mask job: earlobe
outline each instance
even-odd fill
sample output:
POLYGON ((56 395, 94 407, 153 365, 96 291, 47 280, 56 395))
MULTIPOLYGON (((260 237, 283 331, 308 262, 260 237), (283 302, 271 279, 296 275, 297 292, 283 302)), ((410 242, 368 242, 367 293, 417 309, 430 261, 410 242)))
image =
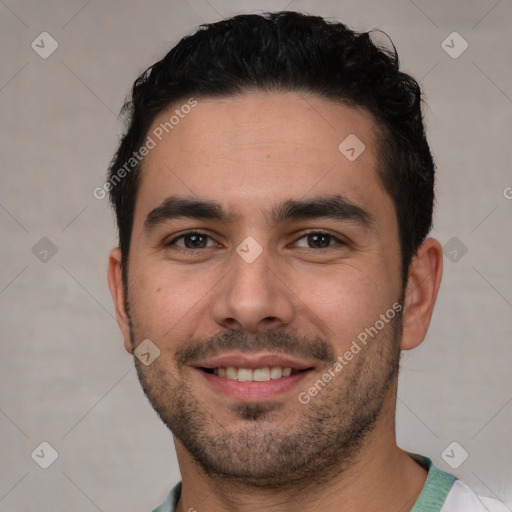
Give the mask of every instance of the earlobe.
POLYGON ((400 348, 407 350, 417 347, 425 338, 431 319, 438 293, 442 276, 443 258, 442 248, 439 242, 432 238, 427 238, 422 244, 411 262, 404 303, 402 343, 400 348))
POLYGON ((108 272, 108 282, 115 308, 117 321, 123 335, 125 348, 129 353, 133 353, 133 349, 131 341, 129 316, 126 305, 126 297, 124 284, 122 276, 122 257, 120 248, 114 248, 111 252, 109 257, 108 272))

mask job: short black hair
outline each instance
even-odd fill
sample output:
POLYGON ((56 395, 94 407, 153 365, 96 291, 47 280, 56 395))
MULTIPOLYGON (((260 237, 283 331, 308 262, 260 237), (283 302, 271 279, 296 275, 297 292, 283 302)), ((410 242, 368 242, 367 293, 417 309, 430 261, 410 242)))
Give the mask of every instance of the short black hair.
POLYGON ((172 104, 192 98, 235 96, 254 90, 310 93, 351 106, 365 108, 374 118, 378 133, 379 167, 377 171, 383 185, 393 201, 398 221, 402 271, 402 286, 406 284, 410 262, 432 226, 435 166, 426 138, 421 107, 421 90, 414 78, 399 70, 399 59, 394 44, 389 48, 374 44, 370 32, 355 32, 342 23, 291 11, 240 15, 214 23, 201 25, 195 33, 185 37, 160 60, 147 69, 134 82, 131 95, 124 104, 122 113, 127 119, 127 128, 109 168, 108 188, 117 219, 124 277, 126 286, 128 258, 142 158, 139 153, 156 116, 172 104))

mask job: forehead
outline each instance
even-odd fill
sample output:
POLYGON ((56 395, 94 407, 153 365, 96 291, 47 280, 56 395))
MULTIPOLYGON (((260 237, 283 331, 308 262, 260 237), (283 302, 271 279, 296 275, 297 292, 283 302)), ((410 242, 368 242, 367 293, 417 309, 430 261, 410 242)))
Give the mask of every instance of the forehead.
POLYGON ((364 110, 314 96, 297 93, 274 93, 252 92, 239 96, 220 98, 197 98, 192 109, 184 106, 192 104, 188 99, 174 104, 156 117, 148 133, 156 144, 143 161, 138 198, 143 210, 161 203, 167 196, 176 193, 210 198, 222 202, 229 208, 250 211, 259 206, 274 203, 273 199, 303 198, 309 194, 342 193, 364 202, 371 194, 384 194, 376 171, 379 159, 376 148, 377 127, 370 113, 364 110))

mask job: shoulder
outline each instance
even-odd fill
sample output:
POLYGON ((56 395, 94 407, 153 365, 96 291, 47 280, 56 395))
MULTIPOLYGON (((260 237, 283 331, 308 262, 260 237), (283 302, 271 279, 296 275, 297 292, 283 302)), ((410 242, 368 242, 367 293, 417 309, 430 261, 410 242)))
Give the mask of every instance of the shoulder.
POLYGON ((458 479, 453 475, 442 470, 435 466, 429 458, 424 456, 407 452, 414 459, 428 471, 427 479, 421 492, 411 512, 511 512, 511 510, 502 503, 495 499, 479 496, 469 487, 462 481, 458 479))
POLYGON ((440 512, 509 512, 509 509, 502 503, 492 498, 483 497, 479 496, 463 482, 460 480, 455 480, 450 491, 447 496, 442 508, 440 512))

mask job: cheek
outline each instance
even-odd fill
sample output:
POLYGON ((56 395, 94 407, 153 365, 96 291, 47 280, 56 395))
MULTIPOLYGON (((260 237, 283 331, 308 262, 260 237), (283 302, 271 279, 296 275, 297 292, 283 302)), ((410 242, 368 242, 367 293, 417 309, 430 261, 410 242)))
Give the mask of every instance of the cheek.
POLYGON ((310 310, 309 318, 315 318, 325 336, 336 344, 344 346, 356 338, 358 334, 367 328, 374 325, 377 320, 390 309, 397 298, 393 293, 394 287, 382 272, 377 272, 377 264, 373 270, 346 266, 336 271, 332 269, 324 275, 316 275, 306 283, 302 283, 298 295, 305 306, 305 310, 310 310))
POLYGON ((130 309, 134 325, 139 333, 147 337, 172 343, 172 339, 189 336, 196 317, 202 313, 207 304, 209 291, 213 285, 206 279, 197 279, 191 271, 171 271, 164 265, 156 265, 150 269, 146 268, 144 272, 133 271, 130 281, 130 309))

